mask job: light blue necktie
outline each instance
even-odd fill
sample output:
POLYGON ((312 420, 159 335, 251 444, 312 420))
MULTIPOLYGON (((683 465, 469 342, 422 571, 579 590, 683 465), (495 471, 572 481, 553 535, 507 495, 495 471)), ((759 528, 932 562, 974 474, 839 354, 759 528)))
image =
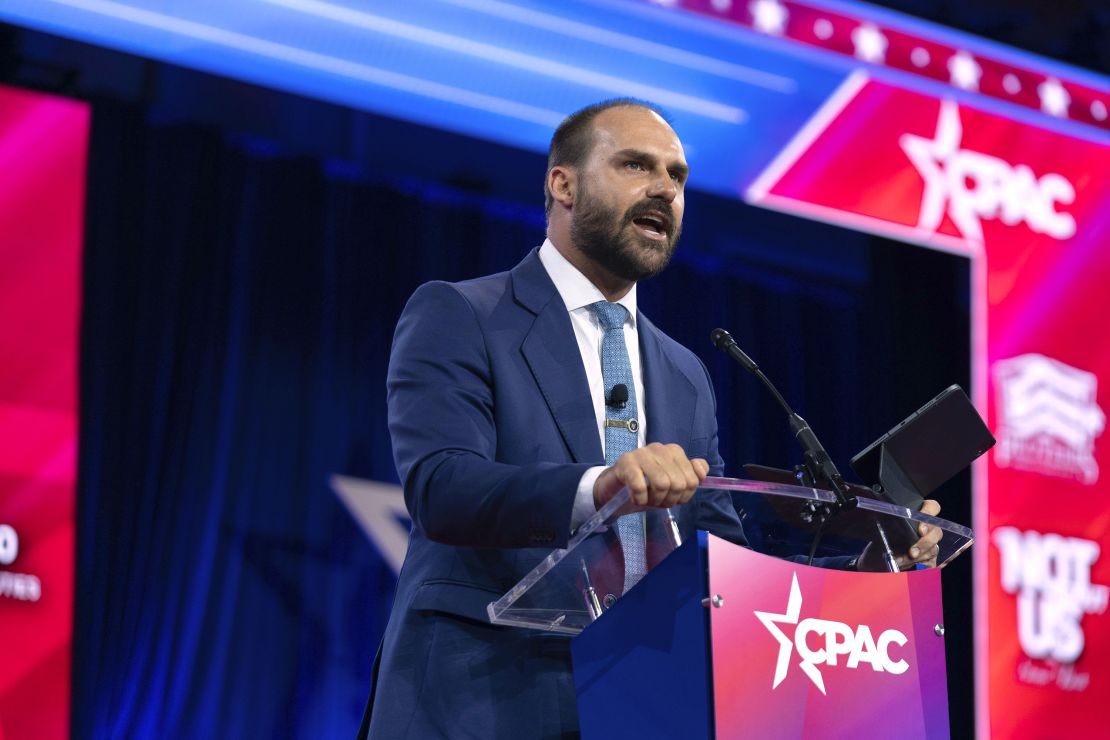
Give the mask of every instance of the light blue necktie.
MULTIPOLYGON (((639 420, 637 414, 637 402, 630 362, 625 342, 623 327, 629 312, 622 304, 600 301, 587 306, 604 330, 601 352, 601 360, 605 400, 611 399, 614 386, 624 384, 628 394, 627 402, 620 408, 606 404, 605 445, 605 460, 608 465, 614 464, 621 455, 638 447, 639 420)), ((646 572, 644 517, 642 513, 620 517, 616 522, 615 527, 620 540, 625 562, 624 591, 630 589, 646 572)))

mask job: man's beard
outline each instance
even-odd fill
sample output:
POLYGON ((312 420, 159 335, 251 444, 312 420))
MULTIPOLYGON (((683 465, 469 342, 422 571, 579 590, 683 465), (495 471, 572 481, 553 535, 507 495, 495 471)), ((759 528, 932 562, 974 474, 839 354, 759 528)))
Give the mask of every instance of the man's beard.
POLYGON ((654 276, 665 268, 674 252, 681 232, 681 225, 676 223, 671 205, 663 201, 648 199, 638 202, 619 217, 616 211, 592 196, 580 185, 570 235, 573 246, 609 272, 621 278, 635 282, 654 276), (654 241, 640 235, 630 228, 634 219, 657 210, 668 218, 667 239, 660 241, 654 241))

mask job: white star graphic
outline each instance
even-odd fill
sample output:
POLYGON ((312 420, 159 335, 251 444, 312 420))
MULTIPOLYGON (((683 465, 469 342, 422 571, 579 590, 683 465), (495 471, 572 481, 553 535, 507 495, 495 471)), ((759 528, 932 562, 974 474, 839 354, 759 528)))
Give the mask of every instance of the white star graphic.
POLYGON ((950 82, 955 86, 967 90, 978 91, 982 70, 970 54, 964 51, 960 51, 949 59, 947 65, 950 75, 950 82))
MULTIPOLYGON (((779 628, 778 623, 798 625, 802 601, 802 597, 796 573, 794 573, 786 611, 782 614, 754 611, 755 615, 768 630, 780 645, 772 689, 777 688, 786 677, 793 647, 793 641, 779 628)), ((826 694, 823 682, 823 677, 814 665, 807 661, 800 661, 799 666, 813 682, 822 693, 826 694)))
POLYGON ((1057 117, 1067 117, 1067 111, 1071 101, 1068 93, 1058 80, 1054 78, 1049 78, 1036 87, 1040 98, 1042 111, 1057 117))
POLYGON ((727 12, 732 8, 733 0, 712 0, 711 4, 713 8, 719 12, 727 12))
MULTIPOLYGON (((959 151, 962 138, 962 125, 957 104, 953 101, 947 100, 942 102, 934 137, 932 140, 908 133, 901 136, 899 143, 925 182, 925 187, 917 227, 934 233, 939 227, 945 214, 949 199, 948 176, 944 167, 948 160, 959 151)), ((953 219, 965 238, 981 242, 983 238, 981 226, 973 211, 969 211, 965 208, 954 208, 952 214, 953 219)))
POLYGON ((330 481, 331 487, 395 573, 399 573, 404 559, 408 544, 408 527, 401 522, 408 522, 408 513, 404 500, 403 492, 400 486, 362 479, 337 475, 333 475, 330 481))
POLYGON ((748 6, 753 18, 753 24, 756 30, 773 35, 780 35, 784 33, 788 15, 787 9, 776 0, 753 0, 748 6))
POLYGON ((1100 121, 1106 120, 1108 113, 1106 104, 1100 100, 1096 100, 1091 103, 1090 108, 1091 114, 1094 119, 1100 121))
POLYGON ((852 31, 852 39, 854 44, 856 57, 871 63, 884 63, 885 55, 888 44, 886 37, 881 33, 877 27, 871 24, 864 24, 852 31))

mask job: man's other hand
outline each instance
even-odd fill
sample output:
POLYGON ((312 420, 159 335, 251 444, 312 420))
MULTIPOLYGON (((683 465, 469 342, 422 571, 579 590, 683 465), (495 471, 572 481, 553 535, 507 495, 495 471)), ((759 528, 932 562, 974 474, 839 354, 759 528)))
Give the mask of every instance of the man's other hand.
MULTIPOLYGON (((915 524, 920 538, 905 552, 896 554, 895 560, 897 567, 901 570, 911 569, 919 563, 931 567, 936 567, 939 554, 939 543, 944 533, 940 528, 919 522, 915 524)), ((882 547, 877 541, 868 544, 858 562, 857 569, 863 571, 887 571, 881 555, 882 547)), ((938 501, 928 499, 923 502, 920 513, 936 517, 941 510, 938 501)))
POLYGON ((632 502, 635 506, 668 508, 684 504, 690 500, 699 484, 708 474, 709 466, 706 460, 699 458, 689 459, 681 446, 674 444, 665 445, 656 442, 623 454, 613 465, 602 472, 594 486, 594 504, 599 509, 625 486, 629 488, 632 502))
MULTIPOLYGON (((939 542, 942 538, 943 532, 940 528, 922 523, 917 523, 917 528, 920 539, 912 545, 907 553, 900 554, 897 558, 897 563, 901 569, 906 569, 919 564, 923 564, 929 567, 936 567, 939 553, 939 542)), ((936 517, 940 511, 940 504, 934 500, 928 499, 923 502, 920 513, 936 517)))

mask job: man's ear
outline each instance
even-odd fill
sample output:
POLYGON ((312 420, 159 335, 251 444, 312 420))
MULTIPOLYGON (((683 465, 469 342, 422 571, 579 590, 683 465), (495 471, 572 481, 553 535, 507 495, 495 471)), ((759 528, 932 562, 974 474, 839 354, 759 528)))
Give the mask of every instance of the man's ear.
POLYGON ((572 168, 558 164, 547 172, 547 180, 548 188, 555 202, 567 208, 573 206, 577 187, 577 172, 572 168))

